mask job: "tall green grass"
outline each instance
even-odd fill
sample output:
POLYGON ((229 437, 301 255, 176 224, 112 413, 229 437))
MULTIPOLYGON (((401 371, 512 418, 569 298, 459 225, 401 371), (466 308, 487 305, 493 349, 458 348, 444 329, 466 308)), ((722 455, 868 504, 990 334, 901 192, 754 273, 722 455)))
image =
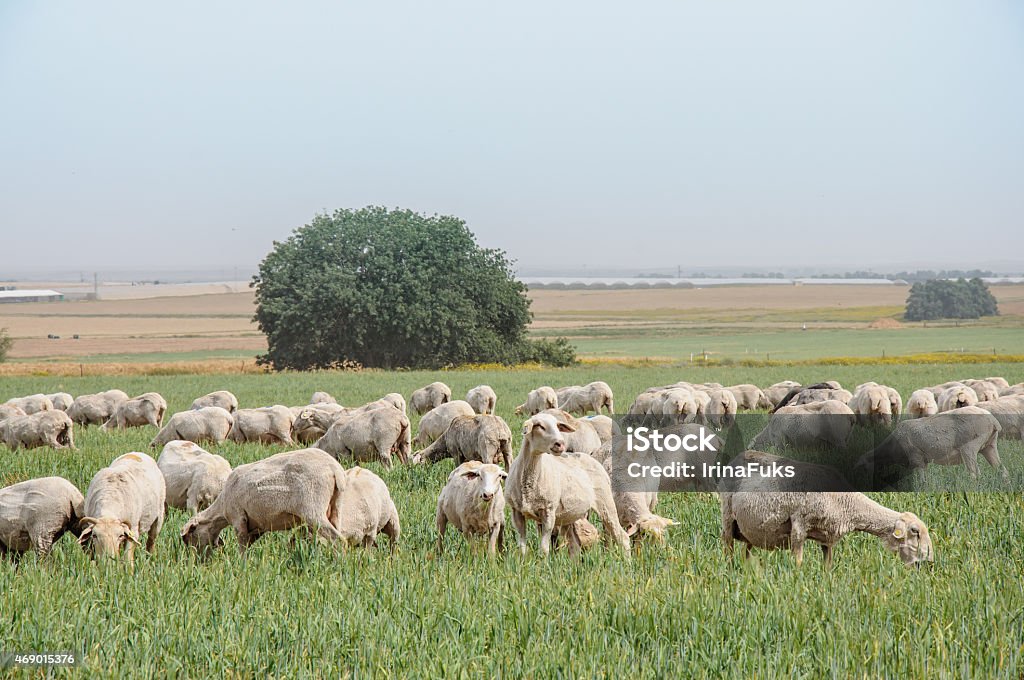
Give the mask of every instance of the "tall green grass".
MULTIPOLYGON (((401 516, 403 534, 399 552, 338 552, 281 534, 267 535, 242 559, 230 528, 225 547, 204 563, 195 559, 177 539, 186 514, 171 510, 155 555, 137 553, 136 566, 94 564, 66 537, 43 563, 28 555, 19 567, 0 562, 0 650, 84 650, 87 675, 113 677, 330 677, 357 675, 440 677, 995 677, 1018 678, 1024 670, 1023 510, 1020 496, 1005 494, 879 494, 878 499, 892 508, 915 511, 930 527, 938 557, 932 569, 909 571, 870 535, 850 535, 837 547, 835 568, 824 573, 816 550, 796 569, 790 554, 758 552, 750 563, 728 560, 720 547, 718 502, 712 494, 663 494, 657 512, 683 522, 671 531, 667 546, 641 545, 630 557, 598 547, 576 562, 560 552, 547 561, 536 557, 534 534, 527 558, 510 549, 493 561, 468 549, 461 537, 449 531, 444 555, 435 554, 435 499, 452 465, 448 460, 432 467, 374 469, 387 481, 401 516)), ((405 393, 437 378, 449 383, 458 397, 475 384, 489 383, 499 392, 498 411, 519 432, 512 410, 530 388, 605 379, 615 389, 619 411, 644 387, 678 380, 769 383, 788 378, 808 382, 833 378, 850 385, 870 379, 895 386, 906 396, 916 387, 954 378, 1000 374, 1015 382, 1024 379, 1020 364, 980 366, 798 367, 677 369, 605 367, 554 370, 330 373, 223 376, 158 376, 0 379, 0 397, 63 389, 78 394, 117 386, 132 394, 154 389, 167 397, 172 411, 186 408, 194 397, 215 389, 232 388, 244 406, 305 403, 314 389, 327 389, 346 404, 361 403, 392 390, 405 393)), ((65 476, 84 490, 95 471, 128 450, 146 450, 153 428, 111 433, 77 429, 78 452, 0 450, 0 484, 53 473, 65 476)), ((237 465, 280 451, 283 447, 227 444, 211 448, 237 465)), ((1024 453, 1019 443, 1000 443, 1003 456, 1019 462, 1024 453)))

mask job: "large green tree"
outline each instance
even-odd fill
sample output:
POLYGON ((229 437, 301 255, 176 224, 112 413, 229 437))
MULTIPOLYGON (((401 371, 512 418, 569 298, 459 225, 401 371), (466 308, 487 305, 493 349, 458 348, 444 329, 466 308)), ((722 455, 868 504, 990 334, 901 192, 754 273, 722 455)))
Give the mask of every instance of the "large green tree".
POLYGON ((984 316, 993 316, 999 314, 996 300, 982 279, 974 278, 969 281, 961 278, 957 280, 936 279, 914 283, 908 297, 904 316, 906 320, 915 321, 944 319, 974 319, 984 316))
POLYGON ((514 363, 530 359, 562 364, 575 358, 567 343, 530 343, 525 334, 531 316, 525 286, 515 278, 504 252, 480 247, 463 220, 449 216, 428 216, 407 210, 370 207, 319 215, 274 247, 261 264, 252 284, 256 290, 256 322, 267 337, 269 349, 259 360, 278 369, 309 369, 342 366, 352 362, 369 367, 407 367, 430 368, 476 362, 514 363))

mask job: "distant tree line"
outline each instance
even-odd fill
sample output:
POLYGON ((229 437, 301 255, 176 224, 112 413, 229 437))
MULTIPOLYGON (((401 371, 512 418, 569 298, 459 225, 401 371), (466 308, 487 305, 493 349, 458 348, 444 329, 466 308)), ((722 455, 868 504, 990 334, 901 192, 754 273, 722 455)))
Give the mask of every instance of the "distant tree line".
POLYGON ((941 319, 976 319, 981 317, 998 315, 997 302, 987 286, 981 278, 976 277, 969 280, 962 278, 956 280, 938 279, 917 282, 912 285, 906 304, 904 319, 911 321, 923 321, 941 319))

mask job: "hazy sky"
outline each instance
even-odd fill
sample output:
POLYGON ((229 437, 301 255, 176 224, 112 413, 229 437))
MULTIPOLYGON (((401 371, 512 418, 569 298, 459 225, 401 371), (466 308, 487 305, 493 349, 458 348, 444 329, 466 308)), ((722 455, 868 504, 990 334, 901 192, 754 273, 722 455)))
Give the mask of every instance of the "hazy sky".
POLYGON ((0 270, 148 267, 160 269, 253 266, 277 240, 322 210, 378 204, 462 216, 486 246, 504 248, 525 267, 569 267, 846 264, 934 261, 965 264, 1024 259, 1024 3, 1016 2, 507 2, 180 2, 170 3, 3 1, 0 9, 0 270))

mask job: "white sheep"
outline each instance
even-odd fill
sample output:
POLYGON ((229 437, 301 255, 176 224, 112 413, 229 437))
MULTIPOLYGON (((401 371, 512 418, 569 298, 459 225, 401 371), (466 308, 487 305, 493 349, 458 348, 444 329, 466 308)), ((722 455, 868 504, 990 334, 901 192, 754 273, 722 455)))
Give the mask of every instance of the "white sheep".
POLYGON ((151 425, 158 428, 162 426, 163 419, 167 408, 167 402, 159 393, 150 392, 125 401, 119 402, 110 418, 101 426, 100 430, 121 429, 151 425))
POLYGON ((957 383, 943 390, 939 395, 937 399, 938 408, 940 413, 974 405, 978 403, 977 393, 969 387, 963 384, 957 383))
POLYGON ((54 406, 51 400, 45 394, 37 394, 33 395, 9 399, 5 405, 13 406, 21 409, 27 415, 32 415, 39 412, 45 411, 54 410, 54 406))
POLYGON ((442 382, 434 382, 424 387, 416 390, 412 393, 409 403, 415 412, 420 415, 451 401, 452 393, 450 387, 442 382))
POLYGON ((831 564, 834 545, 846 534, 855 531, 863 531, 879 537, 887 549, 897 554, 907 566, 917 566, 933 560, 933 548, 926 524, 911 512, 895 512, 853 490, 830 468, 787 459, 756 451, 747 451, 739 456, 737 462, 744 465, 752 463, 790 465, 796 467, 797 475, 792 478, 745 477, 724 479, 719 488, 721 511, 721 537, 727 553, 731 555, 734 541, 739 540, 747 546, 743 557, 748 557, 752 546, 768 550, 790 548, 798 566, 802 564, 804 543, 808 538, 821 544, 827 569, 831 564), (807 478, 814 478, 817 483, 827 483, 829 488, 849 488, 845 491, 801 491, 807 478))
POLYGON ((401 533, 398 513, 388 488, 381 478, 371 471, 360 467, 345 469, 345 485, 342 489, 339 499, 336 525, 344 543, 351 546, 375 547, 377 534, 383 533, 389 537, 389 547, 392 552, 397 548, 401 533))
POLYGON ((68 409, 74 401, 74 397, 68 393, 62 392, 59 392, 45 395, 51 402, 55 410, 67 411, 68 409))
POLYGON ((197 398, 193 401, 190 407, 191 410, 198 410, 202 408, 214 406, 222 408, 233 414, 238 409, 239 403, 237 398, 232 392, 225 390, 219 390, 197 398))
POLYGON ((46 477, 25 481, 0 489, 0 555, 10 553, 16 556, 29 551, 34 551, 41 556, 47 555, 52 546, 65 532, 70 531, 77 536, 77 526, 83 515, 84 496, 70 481, 59 477, 46 477))
POLYGON ((228 434, 228 439, 239 443, 246 442, 275 443, 290 445, 294 442, 291 435, 295 416, 290 408, 280 405, 251 409, 239 409, 233 415, 233 424, 228 434))
POLYGON ((906 411, 907 418, 919 418, 934 415, 939 412, 935 396, 933 392, 927 389, 920 389, 913 392, 907 402, 906 407, 906 411))
POLYGON ((145 453, 131 452, 118 457, 109 466, 98 471, 92 480, 85 495, 83 519, 79 525, 83 528, 78 542, 94 556, 115 558, 123 551, 129 561, 133 561, 134 547, 140 544, 141 533, 147 533, 146 551, 152 553, 164 521, 166 490, 164 478, 155 461, 145 453))
POLYGON ((65 412, 57 410, 46 410, 27 415, 10 417, 0 421, 0 438, 10 449, 48 447, 55 449, 75 449, 73 433, 73 422, 65 412))
POLYGON ((161 447, 174 440, 183 440, 197 443, 210 442, 218 444, 224 441, 233 427, 234 421, 233 415, 223 408, 215 406, 175 413, 153 439, 150 444, 151 448, 161 447))
POLYGON ((176 440, 166 444, 156 462, 165 480, 167 506, 185 510, 192 516, 212 504, 220 493, 231 470, 229 462, 221 456, 207 452, 193 442, 176 440))
POLYGON ((457 416, 473 416, 477 413, 470 404, 462 399, 443 403, 428 412, 420 419, 418 433, 411 443, 417 448, 424 448, 439 438, 457 416))
POLYGON ((497 465, 483 463, 479 461, 468 461, 453 469, 437 500, 436 523, 438 532, 437 553, 443 552, 444 536, 449 523, 470 540, 474 537, 488 537, 488 552, 492 555, 502 548, 505 518, 505 502, 501 482, 509 475, 497 465))
POLYGON ((494 413, 497 397, 495 392, 489 385, 480 385, 469 390, 466 397, 465 401, 469 403, 476 413, 484 415, 494 413))
MULTIPOLYGON (((527 549, 526 524, 527 519, 537 522, 540 535, 540 551, 545 557, 550 553, 551 537, 556 528, 573 524, 593 510, 601 519, 606 539, 611 539, 622 548, 628 550, 630 541, 618 521, 608 475, 603 466, 587 454, 567 454, 564 433, 576 431, 574 425, 556 420, 551 414, 542 413, 529 418, 523 425, 523 444, 520 453, 512 463, 505 492, 506 500, 510 507, 520 549, 524 555, 527 549)), ((568 536, 570 554, 579 554, 581 546, 577 531, 573 527, 568 536)))
POLYGON ((514 411, 516 415, 524 414, 531 416, 550 408, 558 408, 558 399, 554 389, 549 386, 541 386, 529 392, 525 402, 517 406, 514 411))

